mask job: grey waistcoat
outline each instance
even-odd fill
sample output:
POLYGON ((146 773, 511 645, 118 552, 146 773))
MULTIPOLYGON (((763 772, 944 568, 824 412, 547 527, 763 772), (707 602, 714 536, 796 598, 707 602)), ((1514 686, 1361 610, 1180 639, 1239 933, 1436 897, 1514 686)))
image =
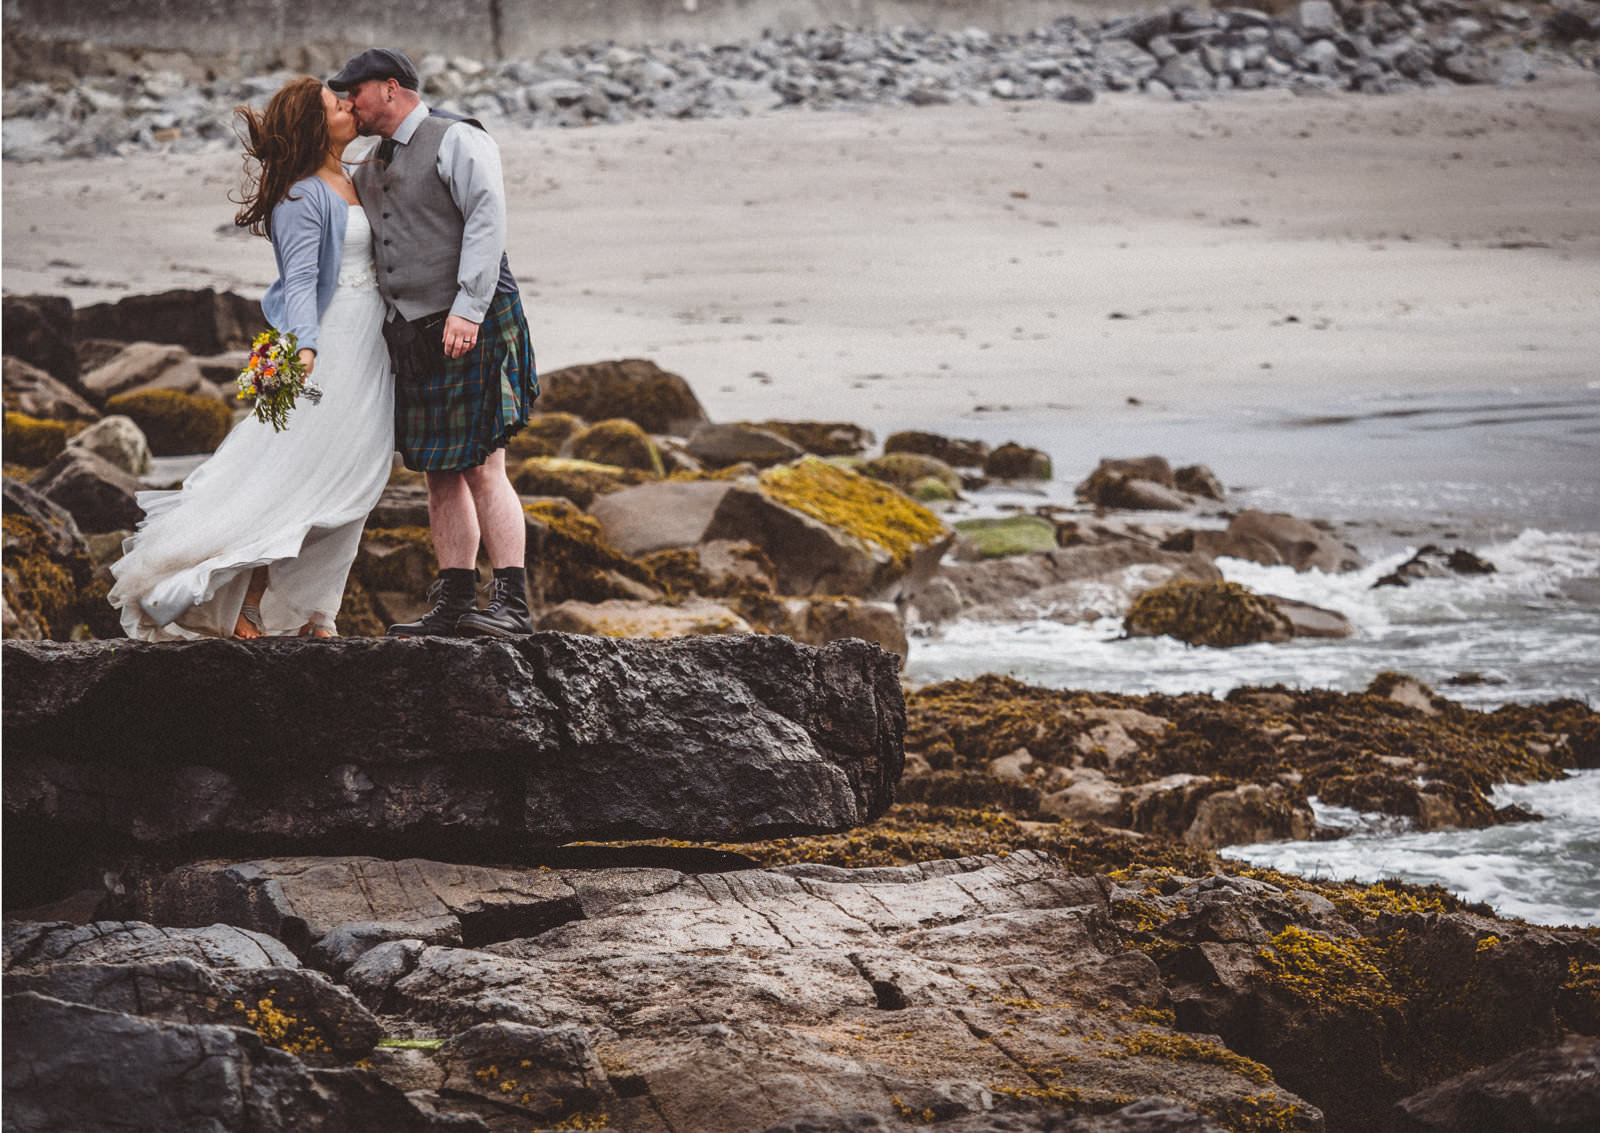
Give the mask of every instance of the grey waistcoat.
MULTIPOLYGON (((356 166, 353 178, 374 232, 374 252, 380 291, 387 302, 409 320, 448 310, 457 297, 459 264, 465 221, 435 167, 444 132, 460 118, 433 112, 419 124, 409 143, 397 146, 391 164, 374 161, 356 166)), ((503 255, 499 291, 517 289, 503 255)))

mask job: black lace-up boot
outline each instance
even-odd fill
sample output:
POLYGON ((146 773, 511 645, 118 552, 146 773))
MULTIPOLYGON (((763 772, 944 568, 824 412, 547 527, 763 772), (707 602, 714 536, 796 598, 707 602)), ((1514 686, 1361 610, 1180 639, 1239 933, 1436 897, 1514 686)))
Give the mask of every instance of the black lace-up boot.
POLYGON ((462 617, 476 611, 476 570, 464 569, 442 569, 434 582, 429 585, 424 597, 436 602, 431 610, 416 621, 396 624, 387 628, 387 636, 458 636, 458 623, 462 617))
POLYGON ((466 613, 457 624, 457 634, 463 636, 508 636, 534 633, 534 629, 528 605, 525 568, 521 566, 495 568, 493 598, 486 610, 466 613))

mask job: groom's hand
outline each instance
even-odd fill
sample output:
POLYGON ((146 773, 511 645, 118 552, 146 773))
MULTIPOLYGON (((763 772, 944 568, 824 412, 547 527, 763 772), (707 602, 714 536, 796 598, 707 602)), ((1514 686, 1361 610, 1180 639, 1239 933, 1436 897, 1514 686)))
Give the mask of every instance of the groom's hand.
POLYGON ((445 321, 443 333, 443 346, 445 354, 452 358, 459 358, 476 347, 480 325, 451 314, 445 321))

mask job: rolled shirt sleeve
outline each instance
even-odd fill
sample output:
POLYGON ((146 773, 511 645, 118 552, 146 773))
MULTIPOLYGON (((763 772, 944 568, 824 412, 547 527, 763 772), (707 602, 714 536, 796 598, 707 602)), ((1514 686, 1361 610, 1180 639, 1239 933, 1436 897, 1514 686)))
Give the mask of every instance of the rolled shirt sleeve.
POLYGON ((437 170, 465 221, 457 278, 458 291, 449 313, 481 324, 493 300, 499 279, 501 261, 507 245, 507 213, 503 174, 498 147, 485 131, 462 121, 445 130, 437 156, 437 170))

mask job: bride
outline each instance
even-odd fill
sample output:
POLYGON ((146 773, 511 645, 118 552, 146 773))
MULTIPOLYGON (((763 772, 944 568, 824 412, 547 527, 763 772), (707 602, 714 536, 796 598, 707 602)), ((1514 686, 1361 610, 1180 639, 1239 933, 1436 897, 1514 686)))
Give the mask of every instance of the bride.
POLYGON ((229 636, 334 635, 336 614, 367 516, 386 484, 393 452, 393 384, 381 327, 385 311, 376 283, 369 224, 340 158, 358 131, 347 105, 316 79, 294 79, 273 96, 264 112, 239 108, 246 132, 247 183, 236 224, 271 239, 279 275, 261 303, 268 322, 299 337, 301 359, 324 392, 319 404, 301 399, 281 433, 250 415, 238 424, 211 457, 184 480, 180 490, 141 492, 137 500, 147 515, 111 569, 116 581, 109 596, 130 638, 159 641, 229 636))

